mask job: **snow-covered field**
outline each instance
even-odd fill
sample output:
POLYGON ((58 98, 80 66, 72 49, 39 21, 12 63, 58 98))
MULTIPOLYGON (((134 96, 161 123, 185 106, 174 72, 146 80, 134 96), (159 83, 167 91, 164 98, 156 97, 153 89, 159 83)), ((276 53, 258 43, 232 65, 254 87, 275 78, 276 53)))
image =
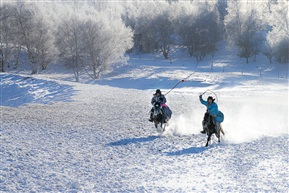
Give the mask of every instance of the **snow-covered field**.
POLYGON ((264 59, 256 63, 245 64, 233 54, 222 55, 207 59, 197 64, 193 59, 180 54, 171 56, 171 62, 163 60, 161 56, 133 55, 126 66, 117 66, 115 71, 107 72, 99 81, 74 82, 72 73, 58 72, 51 68, 44 73, 32 76, 23 70, 0 74, 1 80, 1 109, 0 192, 288 192, 289 186, 288 155, 288 65, 270 64, 264 59), (198 96, 208 89, 212 90, 204 94, 204 99, 209 95, 217 96, 219 108, 225 115, 223 126, 226 133, 219 145, 214 137, 209 147, 204 147, 207 136, 200 134, 202 118, 206 108, 198 102, 198 96), (167 97, 167 104, 174 112, 168 128, 162 135, 158 134, 152 123, 148 122, 151 96, 159 87, 167 97), (173 90, 169 92, 181 79, 186 79, 173 90))

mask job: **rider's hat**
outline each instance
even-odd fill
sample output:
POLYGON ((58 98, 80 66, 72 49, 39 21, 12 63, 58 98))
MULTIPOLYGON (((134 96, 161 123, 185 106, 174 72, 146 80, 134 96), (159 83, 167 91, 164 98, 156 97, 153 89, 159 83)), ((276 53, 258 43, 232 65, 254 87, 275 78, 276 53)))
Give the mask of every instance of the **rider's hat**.
POLYGON ((215 100, 212 96, 210 96, 207 98, 207 102, 210 98, 211 99, 213 103, 215 100))
POLYGON ((160 95, 161 93, 160 89, 157 89, 155 94, 159 93, 160 95))

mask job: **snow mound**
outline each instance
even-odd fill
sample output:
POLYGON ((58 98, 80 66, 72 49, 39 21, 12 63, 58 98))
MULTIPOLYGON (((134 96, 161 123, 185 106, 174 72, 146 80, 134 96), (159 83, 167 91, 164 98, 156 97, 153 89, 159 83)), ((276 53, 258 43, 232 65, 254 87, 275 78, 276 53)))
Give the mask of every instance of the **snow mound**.
POLYGON ((33 78, 34 77, 5 74, 0 74, 1 81, 0 86, 1 86, 0 95, 1 106, 7 106, 16 107, 21 106, 25 104, 32 103, 37 103, 48 104, 59 101, 70 101, 73 94, 74 96, 74 89, 69 85, 60 84, 56 82, 33 78))

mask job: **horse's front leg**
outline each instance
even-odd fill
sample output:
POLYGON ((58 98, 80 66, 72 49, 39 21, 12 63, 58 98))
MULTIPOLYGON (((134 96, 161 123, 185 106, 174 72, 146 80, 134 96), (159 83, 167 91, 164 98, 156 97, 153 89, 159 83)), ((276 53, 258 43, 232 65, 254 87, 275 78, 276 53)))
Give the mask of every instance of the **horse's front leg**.
POLYGON ((162 132, 166 131, 165 130, 166 125, 165 120, 165 118, 163 114, 162 113, 161 124, 162 132))
POLYGON ((211 134, 212 136, 211 132, 209 135, 208 133, 207 141, 205 146, 207 147, 210 140, 211 140, 211 134))
POLYGON ((220 142, 220 130, 218 130, 215 134, 216 138, 217 136, 218 142, 219 144, 220 142))
POLYGON ((154 123, 156 129, 158 125, 158 124, 155 120, 154 123))

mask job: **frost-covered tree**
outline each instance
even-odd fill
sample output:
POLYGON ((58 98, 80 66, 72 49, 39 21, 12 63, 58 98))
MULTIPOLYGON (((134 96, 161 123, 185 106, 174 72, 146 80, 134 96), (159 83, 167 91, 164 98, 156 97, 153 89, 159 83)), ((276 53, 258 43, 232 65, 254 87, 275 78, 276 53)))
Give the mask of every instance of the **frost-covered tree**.
POLYGON ((274 55, 274 51, 270 44, 269 44, 267 40, 266 43, 265 41, 262 48, 262 52, 269 60, 270 64, 272 63, 272 59, 274 55))
POLYGON ((11 57, 13 49, 12 38, 13 38, 12 27, 11 27, 12 9, 10 5, 5 3, 5 4, 0 5, 0 51, 0 70, 1 72, 5 72, 7 67, 9 66, 9 64, 11 57))
POLYGON ((18 52, 20 52, 23 48, 27 54, 30 64, 31 64, 32 74, 38 73, 39 69, 45 69, 47 65, 51 60, 52 56, 50 50, 52 47, 52 41, 53 37, 49 30, 49 26, 47 26, 43 19, 43 17, 37 8, 34 3, 27 3, 17 2, 13 7, 12 13, 13 17, 11 23, 14 29, 13 38, 13 43, 18 46, 18 52))
POLYGON ((182 41, 182 45, 185 45, 188 49, 189 53, 191 57, 193 56, 199 61, 203 60, 204 57, 208 54, 213 54, 216 49, 216 44, 221 38, 221 25, 218 12, 215 6, 212 5, 210 6, 205 3, 201 3, 197 4, 194 4, 195 8, 190 11, 182 11, 182 14, 179 15, 177 19, 178 21, 177 30, 176 30, 182 41))
POLYGON ((288 63, 289 61, 289 11, 288 9, 289 5, 288 1, 283 0, 279 0, 273 4, 271 4, 270 9, 271 13, 269 18, 268 19, 268 24, 272 26, 272 30, 268 33, 266 38, 268 42, 268 46, 273 50, 273 54, 276 59, 279 63, 288 63))
POLYGON ((221 18, 222 22, 227 14, 227 0, 218 0, 217 3, 217 8, 220 15, 220 20, 221 18))
POLYGON ((139 3, 136 1, 131 2, 131 1, 129 2, 123 2, 122 7, 123 5, 123 11, 121 13, 122 20, 124 21, 126 25, 131 27, 133 31, 134 30, 135 30, 137 19, 137 18, 139 14, 140 9, 139 8, 139 3))
POLYGON ((93 74, 90 76, 97 80, 100 76, 100 73, 116 62, 120 61, 120 59, 124 59, 124 55, 126 51, 132 48, 133 44, 133 34, 132 30, 128 27, 118 18, 111 18, 104 12, 99 12, 90 17, 86 19, 85 24, 84 38, 83 40, 85 43, 85 49, 88 54, 88 61, 89 65, 85 66, 90 68, 93 74))
POLYGON ((124 24, 119 15, 115 15, 104 11, 99 12, 99 11, 90 6, 85 6, 79 7, 75 11, 75 7, 67 7, 67 15, 61 18, 65 18, 59 25, 58 32, 56 35, 57 41, 56 41, 59 52, 60 59, 67 65, 71 66, 73 68, 76 80, 79 81, 80 73, 85 70, 92 78, 96 79, 100 77, 100 73, 113 64, 120 61, 124 62, 125 58, 124 56, 125 52, 133 46, 133 33, 131 29, 124 24))
POLYGON ((173 27, 171 19, 170 21, 170 16, 168 12, 163 13, 165 14, 160 14, 154 18, 154 19, 152 22, 153 35, 156 39, 157 44, 158 48, 163 54, 164 58, 167 59, 169 58, 169 53, 174 42, 173 39, 174 28, 173 27))
POLYGON ((138 51, 143 52, 152 52, 158 49, 158 46, 157 41, 153 34, 153 30, 151 26, 152 26, 153 19, 152 15, 148 14, 149 15, 143 15, 138 16, 135 28, 135 40, 138 47, 137 46, 138 51), (150 17, 148 18, 147 16, 148 16, 150 17))
POLYGON ((191 55, 196 57, 200 60, 206 54, 214 52, 216 48, 216 43, 220 38, 220 20, 217 5, 217 1, 169 1, 165 2, 153 1, 154 2, 142 3, 143 4, 134 3, 135 7, 129 7, 129 8, 123 17, 127 23, 129 25, 133 26, 135 30, 135 46, 141 51, 146 52, 161 51, 166 59, 169 57, 169 53, 172 47, 176 45, 185 45, 190 49, 191 55))
POLYGON ((162 52, 165 59, 169 59, 169 52, 174 41, 173 35, 174 33, 174 28, 171 17, 172 7, 173 6, 166 2, 151 2, 146 4, 139 8, 140 9, 140 13, 137 19, 137 22, 135 30, 137 34, 139 34, 142 50, 146 52, 154 51, 154 50, 162 52))
POLYGON ((276 46, 274 51, 274 55, 276 59, 279 63, 289 63, 289 38, 284 38, 282 41, 278 42, 277 46, 276 46))
POLYGON ((130 27, 134 32, 133 41, 134 44, 133 49, 129 50, 131 51, 134 49, 138 52, 142 52, 141 38, 141 34, 137 34, 136 29, 137 22, 137 18, 139 15, 139 5, 138 1, 135 1, 131 2, 123 2, 122 7, 123 5, 123 10, 121 13, 121 17, 124 22, 126 26, 130 27))
POLYGON ((58 49, 59 53, 59 57, 62 62, 67 66, 73 69, 74 75, 77 82, 81 81, 80 80, 80 74, 83 66, 81 65, 84 63, 84 59, 86 54, 85 49, 85 42, 83 41, 84 31, 84 21, 80 19, 75 15, 67 15, 67 17, 63 19, 63 20, 58 27, 58 31, 56 35, 56 45, 58 49))
POLYGON ((254 56, 260 51, 262 42, 263 42, 264 38, 262 35, 263 23, 260 19, 257 9, 256 5, 259 5, 253 3, 249 1, 239 1, 230 0, 228 3, 228 13, 225 18, 224 25, 225 23, 226 36, 228 41, 230 45, 237 46, 240 51, 239 53, 240 57, 246 58, 247 64, 249 57, 254 56))

